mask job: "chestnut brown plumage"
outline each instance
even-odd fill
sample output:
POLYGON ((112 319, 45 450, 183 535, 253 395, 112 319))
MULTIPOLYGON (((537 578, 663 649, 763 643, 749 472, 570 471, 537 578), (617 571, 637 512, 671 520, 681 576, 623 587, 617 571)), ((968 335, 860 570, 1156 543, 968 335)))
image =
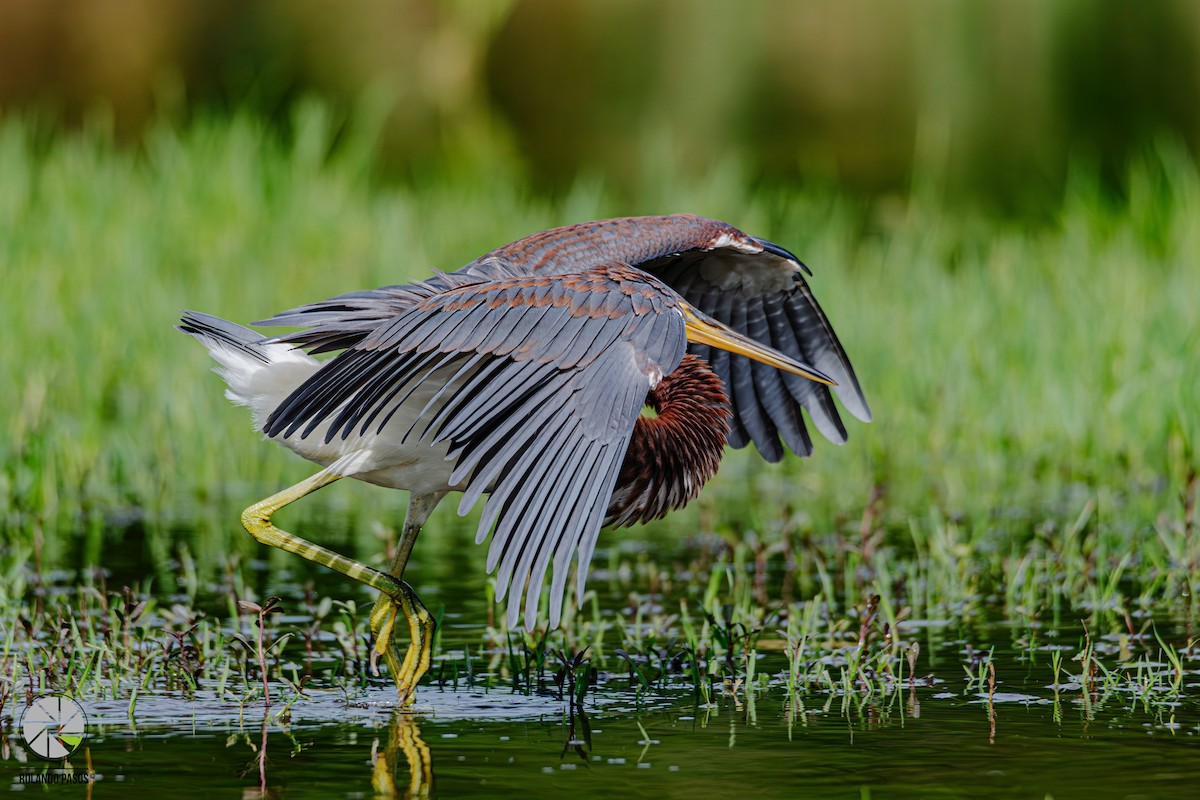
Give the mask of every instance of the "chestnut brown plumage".
POLYGON ((721 381, 703 360, 692 354, 686 354, 678 367, 647 394, 646 403, 655 413, 653 417, 642 415, 636 420, 631 440, 623 461, 604 524, 618 526, 660 519, 670 511, 681 508, 698 495, 702 487, 717 472, 730 429, 729 401, 721 381))
POLYGON ((382 592, 370 618, 377 649, 387 660, 404 703, 430 664, 433 619, 402 576, 416 537, 432 509, 450 490, 463 492, 458 511, 464 514, 487 493, 476 541, 491 537, 486 568, 497 569, 498 600, 507 597, 510 623, 536 624, 543 582, 550 571, 549 624, 557 625, 573 560, 580 597, 600 528, 656 519, 692 500, 717 469, 725 445, 754 444, 767 460, 779 460, 786 446, 802 456, 813 450, 802 411, 825 437, 840 444, 847 436, 830 393, 831 386, 851 415, 869 421, 870 415, 847 357, 801 273, 807 270, 789 251, 715 220, 679 215, 605 220, 544 231, 495 250, 450 273, 438 273, 422 282, 356 292, 284 312, 260 324, 296 326, 302 330, 270 338, 215 317, 188 312, 179 327, 209 348, 234 402, 249 406, 262 433, 323 467, 316 475, 246 509, 242 523, 255 538, 346 574, 382 592), (270 516, 298 498, 346 476, 411 492, 396 559, 386 574, 275 527, 270 516), (394 644, 393 628, 401 614, 409 626, 413 645, 403 650, 394 644), (323 363, 312 354, 343 351, 323 363), (657 416, 639 414, 645 403, 657 416))

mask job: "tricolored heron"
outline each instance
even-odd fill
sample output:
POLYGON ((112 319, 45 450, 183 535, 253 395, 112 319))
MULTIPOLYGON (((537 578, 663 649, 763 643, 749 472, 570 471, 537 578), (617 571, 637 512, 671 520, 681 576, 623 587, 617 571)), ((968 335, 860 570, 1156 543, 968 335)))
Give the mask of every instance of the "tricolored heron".
POLYGON ((718 221, 685 215, 593 221, 537 233, 488 253, 452 273, 437 273, 427 281, 356 292, 287 311, 256 324, 302 328, 272 339, 216 317, 186 312, 179 327, 206 345, 234 403, 250 407, 257 429, 323 468, 317 474, 244 510, 241 521, 255 539, 339 571, 382 592, 370 616, 377 650, 386 657, 403 705, 430 664, 434 620, 402 576, 417 535, 439 500, 450 491, 462 491, 461 515, 488 493, 476 539, 479 544, 493 531, 486 569, 497 568, 498 600, 508 596, 508 619, 515 626, 524 596, 525 625, 533 628, 546 572, 553 561, 549 625, 558 625, 570 562, 575 557, 579 597, 601 527, 657 519, 692 500, 716 470, 725 445, 753 444, 769 462, 783 458, 783 445, 806 457, 813 449, 800 409, 826 438, 841 444, 847 435, 830 395, 831 386, 851 415, 868 422, 871 415, 845 352, 801 274, 808 269, 789 251, 718 221), (345 476, 411 492, 395 561, 385 573, 277 528, 270 517, 283 507, 345 476), (413 640, 402 656, 392 638, 397 614, 403 612, 413 640), (322 362, 312 356, 332 350, 341 354, 322 362), (656 410, 657 417, 640 416, 644 404, 656 410))

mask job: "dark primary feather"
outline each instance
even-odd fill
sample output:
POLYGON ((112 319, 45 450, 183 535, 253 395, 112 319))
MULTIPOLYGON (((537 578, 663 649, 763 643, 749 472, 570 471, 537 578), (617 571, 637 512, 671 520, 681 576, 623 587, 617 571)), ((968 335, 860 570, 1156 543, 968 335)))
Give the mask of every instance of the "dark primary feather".
MULTIPOLYGON (((755 339, 823 371, 839 384, 834 389, 852 415, 867 421, 871 416, 851 366, 827 319, 799 274, 777 284, 754 275, 754 270, 767 268, 757 262, 767 258, 778 260, 776 256, 741 254, 717 258, 702 251, 642 266, 663 279, 692 304, 755 339), (715 307, 707 307, 718 280, 725 285, 715 307)), ((730 387, 735 417, 766 459, 773 462, 781 457, 777 436, 781 434, 790 449, 803 457, 812 453, 811 441, 799 411, 803 407, 821 434, 837 444, 845 441, 846 433, 828 387, 794 376, 752 366, 746 358, 733 355, 714 363, 714 370, 730 387)), ((738 445, 736 428, 730 444, 738 445)), ((779 270, 778 263, 769 268, 779 270)))
MULTIPOLYGON (((435 414, 430 403, 421 411, 430 418, 407 433, 428 443, 449 442, 454 468, 450 483, 464 488, 460 514, 489 492, 477 537, 481 542, 496 523, 488 557, 489 569, 498 567, 499 597, 508 596, 508 614, 515 624, 524 596, 526 624, 532 628, 546 571, 552 567, 551 626, 558 623, 571 557, 577 553, 579 592, 653 371, 667 375, 681 362, 685 348, 684 324, 673 293, 658 280, 633 268, 611 266, 554 279, 538 276, 490 280, 450 275, 387 294, 401 313, 376 325, 328 363, 279 406, 264 425, 267 435, 308 433, 328 419, 327 438, 378 431, 413 388, 439 370, 455 371, 464 381, 435 414)), ((317 322, 317 341, 338 341, 347 334, 317 322)), ((333 311, 297 311, 274 318, 307 319, 333 311)))

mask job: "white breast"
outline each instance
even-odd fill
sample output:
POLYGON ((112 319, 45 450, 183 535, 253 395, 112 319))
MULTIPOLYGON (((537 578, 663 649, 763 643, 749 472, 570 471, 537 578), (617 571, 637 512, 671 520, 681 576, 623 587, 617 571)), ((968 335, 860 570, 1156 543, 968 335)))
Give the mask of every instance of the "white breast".
MULTIPOLYGON (((450 442, 430 443, 425 435, 427 426, 437 415, 448 399, 454 397, 457 387, 452 386, 431 406, 430 401, 458 369, 458 365, 451 365, 434 372, 398 406, 390 406, 376 417, 363 433, 360 422, 344 440, 339 432, 328 444, 325 439, 331 420, 337 417, 336 411, 305 437, 300 437, 307 425, 302 425, 289 437, 277 436, 272 439, 307 459, 333 468, 335 472, 377 485, 423 493, 462 488, 450 486, 448 482, 454 466, 454 461, 447 461, 450 442), (391 418, 380 428, 380 422, 392 411, 391 418)), ((463 376, 456 383, 461 386, 470 376, 463 376)))

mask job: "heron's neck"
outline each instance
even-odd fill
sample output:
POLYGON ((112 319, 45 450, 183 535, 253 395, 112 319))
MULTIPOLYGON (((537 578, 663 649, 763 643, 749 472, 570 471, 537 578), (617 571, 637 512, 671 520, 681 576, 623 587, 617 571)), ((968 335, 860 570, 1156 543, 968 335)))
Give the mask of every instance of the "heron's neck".
POLYGON ((665 377, 647 396, 646 404, 657 413, 655 417, 640 416, 637 420, 608 511, 606 524, 624 525, 661 518, 669 511, 683 506, 697 495, 702 487, 716 472, 728 437, 730 416, 729 403, 721 381, 702 359, 688 353, 675 371, 665 377))

